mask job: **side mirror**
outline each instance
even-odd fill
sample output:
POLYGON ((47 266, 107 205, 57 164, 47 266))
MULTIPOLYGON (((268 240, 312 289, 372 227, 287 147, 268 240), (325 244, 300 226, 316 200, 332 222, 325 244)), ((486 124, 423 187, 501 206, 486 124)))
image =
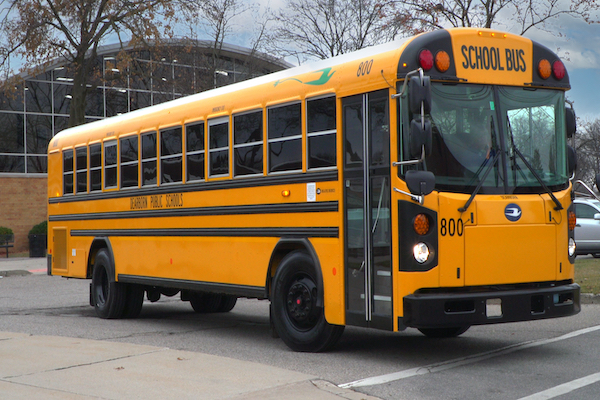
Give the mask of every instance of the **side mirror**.
MULTIPOLYGON (((572 176, 577 168, 577 158, 576 153, 573 147, 569 146, 567 146, 567 153, 568 171, 570 176, 572 176)), ((598 183, 598 178, 600 174, 596 176, 597 181, 598 183)), ((600 186, 596 185, 600 188, 600 186)))
POLYGON ((596 174, 595 178, 595 182, 597 190, 600 190, 600 174, 596 174))
POLYGON ((571 108, 566 108, 566 133, 568 138, 571 138, 576 131, 576 116, 574 110, 571 108))
POLYGON ((432 150, 432 131, 431 122, 425 119, 423 125, 419 119, 413 119, 411 122, 409 134, 409 144, 410 158, 421 158, 423 145, 425 148, 425 155, 428 156, 432 150))
POLYGON ((408 91, 410 109, 413 114, 421 114, 421 106, 423 106, 423 110, 426 115, 431 112, 431 91, 430 76, 424 76, 420 77, 414 76, 409 79, 409 93, 408 91))
POLYGON ((409 190, 412 194, 420 196, 424 196, 430 194, 434 190, 435 186, 435 176, 432 172, 428 171, 414 170, 407 170, 405 176, 405 180, 407 184, 409 190))

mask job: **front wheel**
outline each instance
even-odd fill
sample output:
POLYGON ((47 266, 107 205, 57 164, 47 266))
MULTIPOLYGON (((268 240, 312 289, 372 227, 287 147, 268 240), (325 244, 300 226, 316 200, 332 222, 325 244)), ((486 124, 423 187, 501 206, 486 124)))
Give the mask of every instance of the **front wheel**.
POLYGON ((344 326, 331 325, 325 320, 322 300, 318 297, 320 281, 317 277, 316 271, 311 257, 306 253, 299 251, 295 251, 285 256, 278 268, 274 278, 271 302, 273 323, 277 333, 288 347, 295 351, 310 352, 317 352, 324 351, 332 347, 338 340, 344 330, 344 326))

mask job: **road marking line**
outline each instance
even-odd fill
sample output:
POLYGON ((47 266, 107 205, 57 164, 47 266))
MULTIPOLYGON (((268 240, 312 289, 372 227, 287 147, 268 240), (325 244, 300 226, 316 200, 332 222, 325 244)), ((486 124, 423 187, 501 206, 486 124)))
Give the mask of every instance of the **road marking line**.
POLYGON ((526 397, 521 398, 520 400, 544 400, 549 399, 566 394, 578 389, 600 381, 600 372, 592 374, 585 377, 574 380, 534 394, 526 397))
POLYGON ((415 376, 438 372, 465 365, 472 364, 495 357, 512 353, 517 351, 548 344, 568 339, 581 335, 600 330, 600 325, 571 332, 555 338, 536 340, 520 343, 494 350, 465 357, 429 365, 392 373, 358 380, 351 382, 337 385, 342 388, 349 388, 378 385, 415 376))

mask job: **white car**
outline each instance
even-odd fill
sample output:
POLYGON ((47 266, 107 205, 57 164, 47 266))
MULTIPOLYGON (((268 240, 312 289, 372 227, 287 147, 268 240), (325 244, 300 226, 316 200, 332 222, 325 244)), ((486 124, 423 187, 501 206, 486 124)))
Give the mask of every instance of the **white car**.
POLYGON ((590 198, 575 198, 574 204, 577 221, 575 229, 576 255, 584 255, 591 254, 596 258, 600 258, 600 201, 590 198))

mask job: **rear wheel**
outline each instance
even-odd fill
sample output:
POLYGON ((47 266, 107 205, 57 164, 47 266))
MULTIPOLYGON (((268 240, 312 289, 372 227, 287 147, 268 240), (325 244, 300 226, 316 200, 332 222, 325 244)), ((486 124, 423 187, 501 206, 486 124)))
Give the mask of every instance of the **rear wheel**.
POLYGON ((436 328, 419 328, 419 331, 428 337, 435 338, 447 338, 456 337, 462 334, 468 330, 471 326, 464 326, 462 327, 436 328))
POLYGON ((95 262, 92 277, 92 302, 95 308, 96 313, 100 318, 111 319, 122 317, 126 304, 126 286, 115 281, 114 267, 110 257, 106 249, 100 249, 95 258, 95 262))
POLYGON ((284 257, 276 272, 273 284, 272 297, 272 316, 275 329, 287 346, 296 351, 311 352, 325 351, 333 346, 338 340, 344 330, 344 326, 331 325, 325 320, 322 302, 318 297, 320 281, 317 277, 316 270, 311 257, 304 252, 295 251, 284 257))
POLYGON ((231 311, 235 306, 237 302, 237 297, 232 295, 222 295, 222 298, 217 312, 221 312, 223 313, 231 311))
POLYGON ((218 312, 222 299, 222 295, 210 293, 195 292, 190 294, 190 303, 192 307, 196 313, 213 313, 218 312))

